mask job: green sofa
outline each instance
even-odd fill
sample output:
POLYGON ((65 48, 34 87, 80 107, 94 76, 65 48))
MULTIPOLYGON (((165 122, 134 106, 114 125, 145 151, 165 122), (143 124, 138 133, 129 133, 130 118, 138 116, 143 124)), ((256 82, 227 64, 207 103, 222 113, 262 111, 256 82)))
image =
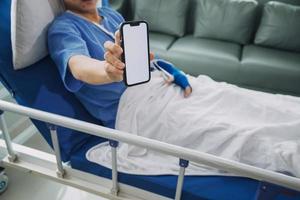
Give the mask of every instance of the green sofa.
MULTIPOLYGON (((205 7, 209 0, 181 0, 189 2, 185 5, 181 5, 181 10, 186 9, 186 17, 184 23, 184 31, 173 34, 172 30, 164 30, 171 26, 168 22, 173 23, 177 20, 181 20, 182 16, 175 16, 174 21, 167 17, 169 12, 176 11, 175 4, 163 5, 163 0, 159 1, 159 6, 155 5, 155 1, 149 0, 110 0, 112 7, 118 10, 122 13, 126 20, 138 19, 139 15, 145 15, 153 18, 157 17, 156 24, 150 24, 150 44, 151 50, 159 56, 172 62, 178 67, 187 73, 195 76, 205 74, 218 81, 224 81, 248 88, 275 93, 281 93, 300 96, 300 51, 287 50, 266 45, 256 45, 255 38, 262 20, 264 5, 270 0, 257 0, 257 7, 253 16, 244 20, 253 20, 253 28, 246 33, 241 34, 239 30, 235 30, 237 27, 231 29, 232 23, 237 21, 248 11, 240 12, 238 7, 232 10, 231 22, 222 14, 224 18, 219 30, 214 26, 215 30, 210 30, 214 36, 213 38, 206 37, 205 34, 210 34, 202 27, 197 37, 195 35, 197 31, 195 27, 197 23, 204 27, 202 19, 199 23, 197 17, 203 17, 204 10, 197 14, 197 7, 201 2, 205 7), (154 5, 150 10, 136 10, 145 5, 150 2, 154 5), (248 35, 248 41, 237 41, 239 36, 248 35), (227 34, 224 39, 218 39, 218 33, 223 34, 227 34), (150 13, 157 11, 154 9, 166 9, 161 13, 150 13), (236 10, 241 17, 234 18, 234 13, 236 10), (226 30, 221 29, 226 22, 226 30), (229 39, 233 34, 232 41, 229 39)), ((287 3, 293 5, 300 6, 300 0, 281 0, 281 2, 287 3)), ((296 28, 298 32, 300 27, 293 27, 283 31, 283 35, 286 33, 292 33, 296 28)), ((218 18, 221 13, 212 13, 212 17, 218 18)), ((241 29, 249 30, 243 27, 244 22, 241 21, 241 29)), ((221 4, 220 7, 225 9, 226 5, 221 4)), ((266 38, 266 33, 261 35, 266 38)), ((230 0, 221 0, 224 1, 232 1, 230 0)), ((207 24, 208 28, 211 25, 207 24)))

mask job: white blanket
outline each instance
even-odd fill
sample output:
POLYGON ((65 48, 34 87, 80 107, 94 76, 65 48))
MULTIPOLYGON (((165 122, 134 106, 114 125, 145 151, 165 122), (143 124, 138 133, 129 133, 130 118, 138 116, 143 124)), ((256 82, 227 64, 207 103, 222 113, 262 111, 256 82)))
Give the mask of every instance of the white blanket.
MULTIPOLYGON (((216 82, 206 76, 188 77, 193 88, 193 94, 188 98, 184 98, 182 91, 178 86, 166 84, 158 72, 153 72, 150 83, 128 88, 123 95, 120 101, 116 125, 117 129, 137 135, 158 140, 208 153, 254 166, 274 171, 288 172, 300 178, 300 98, 282 95, 276 95, 244 89, 229 84, 216 82)), ((125 173, 154 175, 165 174, 178 174, 178 158, 160 154, 151 150, 138 147, 131 145, 120 143, 118 150, 118 170, 125 173)), ((111 168, 111 152, 108 143, 103 143, 92 148, 87 152, 86 156, 89 161, 111 168)), ((191 162, 185 173, 192 175, 217 175, 226 173, 208 167, 199 165, 191 162)))

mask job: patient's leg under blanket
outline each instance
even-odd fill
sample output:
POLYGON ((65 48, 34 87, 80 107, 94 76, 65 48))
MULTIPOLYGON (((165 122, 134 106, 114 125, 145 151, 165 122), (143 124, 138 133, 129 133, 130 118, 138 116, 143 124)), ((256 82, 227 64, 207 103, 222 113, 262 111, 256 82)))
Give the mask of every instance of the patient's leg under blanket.
MULTIPOLYGON (((225 83, 218 83, 206 76, 188 77, 193 89, 191 97, 184 98, 181 90, 178 86, 166 84, 158 72, 154 72, 151 81, 146 84, 128 88, 121 98, 116 125, 117 129, 138 135, 197 150, 255 166, 275 171, 286 171, 300 178, 300 170, 299 166, 300 160, 300 98, 282 95, 276 95, 244 89, 225 83)), ((178 159, 149 150, 131 145, 120 143, 118 156, 118 169, 123 172, 138 174, 178 174, 178 159)), ((91 161, 109 167, 111 166, 111 154, 108 144, 101 144, 91 149, 87 154, 87 158, 91 161)), ((187 174, 195 175, 220 174, 217 170, 191 163, 187 170, 187 174)))

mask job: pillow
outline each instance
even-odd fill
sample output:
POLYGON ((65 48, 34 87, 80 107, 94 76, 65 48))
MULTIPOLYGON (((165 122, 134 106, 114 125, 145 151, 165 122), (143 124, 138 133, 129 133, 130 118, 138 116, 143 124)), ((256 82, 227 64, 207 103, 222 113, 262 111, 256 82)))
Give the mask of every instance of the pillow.
POLYGON ((217 39, 234 42, 242 44, 246 44, 250 41, 253 31, 255 23, 256 12, 258 7, 258 3, 254 0, 202 0, 198 2, 196 10, 196 21, 194 35, 195 37, 199 37, 217 39))
MULTIPOLYGON (((15 70, 21 69, 29 66, 35 63, 44 57, 48 54, 47 45, 47 30, 48 26, 57 15, 64 11, 62 3, 60 3, 64 0, 12 0, 11 5, 11 37, 13 57, 13 65, 15 70)), ((99 0, 98 7, 102 5, 102 1, 99 0)), ((108 5, 108 1, 104 0, 103 4, 108 5)))
POLYGON ((264 6, 263 14, 259 28, 256 34, 255 40, 255 44, 266 46, 273 47, 286 50, 296 51, 300 51, 300 6, 295 6, 278 2, 269 2, 264 6))
POLYGON ((50 23, 63 9, 61 4, 61 0, 12 0, 11 7, 11 37, 13 56, 13 61, 14 69, 21 69, 30 65, 38 61, 47 55, 47 28, 50 23))
POLYGON ((185 24, 188 4, 188 0, 135 0, 135 11, 134 20, 146 20, 149 24, 149 30, 164 33, 180 37, 184 35, 185 31, 185 24))

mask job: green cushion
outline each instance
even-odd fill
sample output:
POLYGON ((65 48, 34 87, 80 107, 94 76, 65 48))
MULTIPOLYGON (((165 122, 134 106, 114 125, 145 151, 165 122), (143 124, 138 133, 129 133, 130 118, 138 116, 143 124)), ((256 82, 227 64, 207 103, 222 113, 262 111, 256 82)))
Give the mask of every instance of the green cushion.
POLYGON ((164 57, 164 55, 169 51, 167 51, 175 40, 176 39, 175 36, 173 36, 166 34, 154 32, 150 32, 149 34, 150 42, 150 51, 154 53, 156 57, 157 56, 160 57, 164 57))
POLYGON ((296 51, 300 51, 300 6, 295 6, 278 2, 269 2, 265 5, 262 18, 261 23, 255 37, 255 43, 261 45, 282 49, 287 50, 296 51))
POLYGON ((255 22, 255 18, 258 4, 255 0, 200 0, 197 6, 195 30, 194 35, 196 37, 202 37, 206 38, 219 39, 223 40, 230 41, 242 44, 247 44, 250 40, 252 35, 255 22))
POLYGON ((300 53, 285 51, 274 49, 262 47, 254 45, 248 45, 244 47, 242 58, 242 65, 240 69, 240 82, 241 84, 259 88, 263 88, 273 90, 279 92, 287 92, 300 95, 300 53))
POLYGON ((185 24, 187 12, 188 0, 136 0, 135 5, 135 11, 134 20, 146 20, 149 24, 149 28, 151 31, 155 31, 172 35, 177 36, 183 36, 185 32, 185 24))
POLYGON ((233 83, 237 83, 236 82, 240 64, 239 60, 241 55, 241 46, 234 43, 208 39, 198 38, 193 37, 192 35, 188 35, 179 39, 175 41, 168 51, 168 53, 163 57, 173 62, 177 66, 187 73, 196 76, 203 74, 208 75, 216 80, 223 81, 228 81, 233 83))
POLYGON ((175 37, 170 35, 159 33, 154 32, 150 32, 149 34, 150 42, 150 46, 151 50, 166 50, 171 46, 175 39, 175 37))

